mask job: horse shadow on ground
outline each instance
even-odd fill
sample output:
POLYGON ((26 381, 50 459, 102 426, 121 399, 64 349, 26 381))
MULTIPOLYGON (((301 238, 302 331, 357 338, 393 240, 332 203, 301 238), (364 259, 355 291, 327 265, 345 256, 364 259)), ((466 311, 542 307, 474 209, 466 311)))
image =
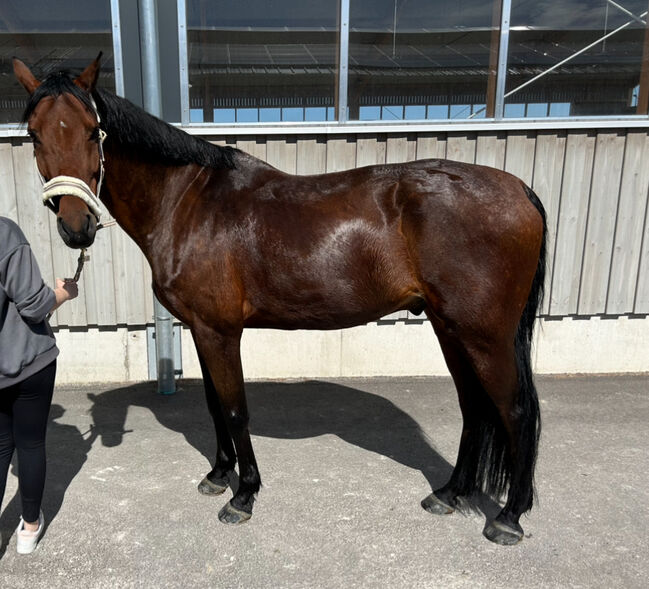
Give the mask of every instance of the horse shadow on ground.
MULTIPOLYGON (((441 487, 450 477, 452 466, 433 448, 429 439, 415 420, 389 400, 379 395, 335 383, 318 381, 295 382, 250 382, 245 387, 251 416, 250 427, 252 435, 282 439, 302 439, 332 434, 355 446, 387 457, 403 465, 421 472, 433 489, 441 487)), ((157 395, 155 382, 140 383, 88 395, 92 425, 90 431, 82 432, 75 426, 56 422, 65 413, 61 405, 52 405, 48 429, 48 470, 43 507, 47 521, 53 521, 61 507, 68 487, 81 469, 93 444, 98 438, 105 447, 119 446, 127 434, 138 435, 125 428, 130 407, 148 408, 163 427, 183 435, 190 445, 212 463, 216 444, 213 424, 207 409, 201 380, 182 380, 175 395, 157 395)), ((20 515, 20 500, 17 493, 0 516, 0 530, 4 539, 0 551, 1 557, 20 515)), ((490 520, 499 510, 498 505, 485 496, 473 499, 479 510, 490 520)), ((237 483, 233 480, 232 485, 235 492, 237 483)))
MULTIPOLYGON (((297 382, 252 382, 246 384, 246 393, 250 414, 250 432, 254 436, 293 440, 332 434, 353 445, 387 457, 411 468, 421 471, 433 488, 439 487, 447 480, 452 470, 451 465, 432 448, 431 442, 415 420, 390 401, 378 395, 334 383, 318 381, 297 382)), ((160 395, 155 392, 155 383, 144 383, 104 392, 98 395, 90 394, 93 432, 106 447, 120 445, 125 433, 130 434, 125 428, 129 407, 138 406, 151 410, 158 422, 167 429, 179 433, 212 464, 216 444, 213 424, 205 403, 202 381, 198 380, 182 380, 175 395, 160 395)))
MULTIPOLYGON (((251 435, 280 439, 295 440, 333 434, 349 444, 387 457, 403 465, 421 472, 434 490, 442 486, 449 480, 453 467, 433 447, 430 439, 413 418, 389 400, 379 395, 332 382, 316 381, 246 383, 246 394, 250 415, 251 435)), ((128 430, 124 430, 130 406, 144 407, 152 411, 158 422, 167 429, 182 434, 188 443, 204 456, 209 463, 213 463, 216 445, 213 423, 207 409, 202 379, 180 380, 177 393, 173 395, 157 395, 155 382, 142 383, 107 391, 98 395, 90 394, 93 435, 99 437, 104 446, 118 446, 128 430)), ((462 502, 458 507, 461 512, 477 510, 491 520, 500 510, 500 505, 483 494, 471 497, 471 505, 462 502)), ((232 492, 236 492, 238 480, 231 481, 232 492)))

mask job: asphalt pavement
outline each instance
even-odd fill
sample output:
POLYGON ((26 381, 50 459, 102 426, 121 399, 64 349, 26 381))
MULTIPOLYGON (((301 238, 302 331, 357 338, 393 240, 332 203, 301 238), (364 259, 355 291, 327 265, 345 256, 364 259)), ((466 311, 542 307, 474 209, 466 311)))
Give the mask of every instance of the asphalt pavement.
POLYGON ((494 546, 481 535, 487 517, 495 516, 497 505, 485 501, 484 512, 433 516, 422 509, 419 501, 447 480, 455 459, 461 424, 454 387, 449 378, 353 379, 247 383, 252 436, 263 483, 251 521, 236 527, 219 523, 217 513, 232 494, 209 498, 196 492, 214 451, 214 435, 199 381, 180 381, 176 395, 158 396, 153 383, 59 387, 55 391, 48 437, 48 474, 43 509, 48 524, 37 550, 30 556, 16 555, 14 531, 20 514, 15 468, 10 475, 1 513, 0 586, 4 588, 240 587, 245 588, 376 588, 530 587, 645 588, 649 577, 649 458, 647 436, 649 417, 649 376, 542 377, 537 379, 544 423, 537 473, 538 505, 521 520, 526 536, 516 547, 494 546))

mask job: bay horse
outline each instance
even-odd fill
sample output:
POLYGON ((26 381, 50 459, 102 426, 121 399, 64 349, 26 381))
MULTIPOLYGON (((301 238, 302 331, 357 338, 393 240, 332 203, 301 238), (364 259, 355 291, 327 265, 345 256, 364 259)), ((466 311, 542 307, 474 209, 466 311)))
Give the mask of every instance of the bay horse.
POLYGON ((374 321, 399 309, 426 314, 434 329, 458 393, 463 424, 456 465, 448 482, 421 501, 424 509, 436 514, 452 513, 460 501, 484 492, 497 499, 507 490, 506 504, 494 519, 485 523, 484 536, 499 544, 515 544, 524 536, 518 519, 533 506, 533 480, 540 428, 539 406, 531 368, 530 350, 535 316, 544 291, 546 220, 540 199, 520 179, 497 169, 438 159, 366 167, 340 172, 307 176, 289 175, 237 149, 213 145, 167 124, 121 98, 96 87, 100 55, 76 79, 61 71, 39 81, 22 61, 14 59, 14 74, 30 95, 24 116, 44 186, 44 199, 57 216, 58 231, 69 248, 86 248, 93 243, 101 211, 98 198, 143 252, 151 266, 154 292, 165 307, 189 327, 196 345, 217 440, 214 466, 198 487, 203 494, 224 493, 238 462, 240 486, 219 514, 220 521, 233 524, 249 520, 261 481, 251 442, 239 343, 244 327, 288 329, 340 329, 374 321))

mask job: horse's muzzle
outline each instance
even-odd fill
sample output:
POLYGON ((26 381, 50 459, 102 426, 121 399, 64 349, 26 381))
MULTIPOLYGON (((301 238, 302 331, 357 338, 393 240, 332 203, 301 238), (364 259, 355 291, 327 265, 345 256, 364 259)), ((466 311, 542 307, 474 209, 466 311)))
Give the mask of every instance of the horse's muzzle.
POLYGON ((57 228, 60 235, 66 245, 71 248, 77 249, 90 247, 94 242, 97 228, 96 218, 91 214, 86 215, 82 227, 77 231, 73 230, 60 216, 57 220, 57 228))

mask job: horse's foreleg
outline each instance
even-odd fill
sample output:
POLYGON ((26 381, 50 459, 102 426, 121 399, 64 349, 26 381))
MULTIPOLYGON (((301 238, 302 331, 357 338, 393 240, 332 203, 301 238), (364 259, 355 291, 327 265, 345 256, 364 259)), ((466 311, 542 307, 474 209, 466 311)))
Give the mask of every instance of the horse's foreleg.
POLYGON ((223 414, 217 392, 208 369, 200 353, 198 356, 203 377, 207 405, 214 423, 217 444, 213 468, 198 485, 199 492, 206 495, 220 495, 228 488, 236 461, 236 456, 233 444, 223 414))
POLYGON ((211 329, 199 328, 194 330, 197 346, 208 370, 217 393, 223 418, 235 447, 239 470, 239 487, 232 499, 219 513, 219 518, 222 522, 231 524, 242 523, 252 516, 253 503, 261 484, 260 478, 250 438, 248 426, 249 419, 245 396, 240 354, 240 333, 233 335, 223 335, 211 329))

